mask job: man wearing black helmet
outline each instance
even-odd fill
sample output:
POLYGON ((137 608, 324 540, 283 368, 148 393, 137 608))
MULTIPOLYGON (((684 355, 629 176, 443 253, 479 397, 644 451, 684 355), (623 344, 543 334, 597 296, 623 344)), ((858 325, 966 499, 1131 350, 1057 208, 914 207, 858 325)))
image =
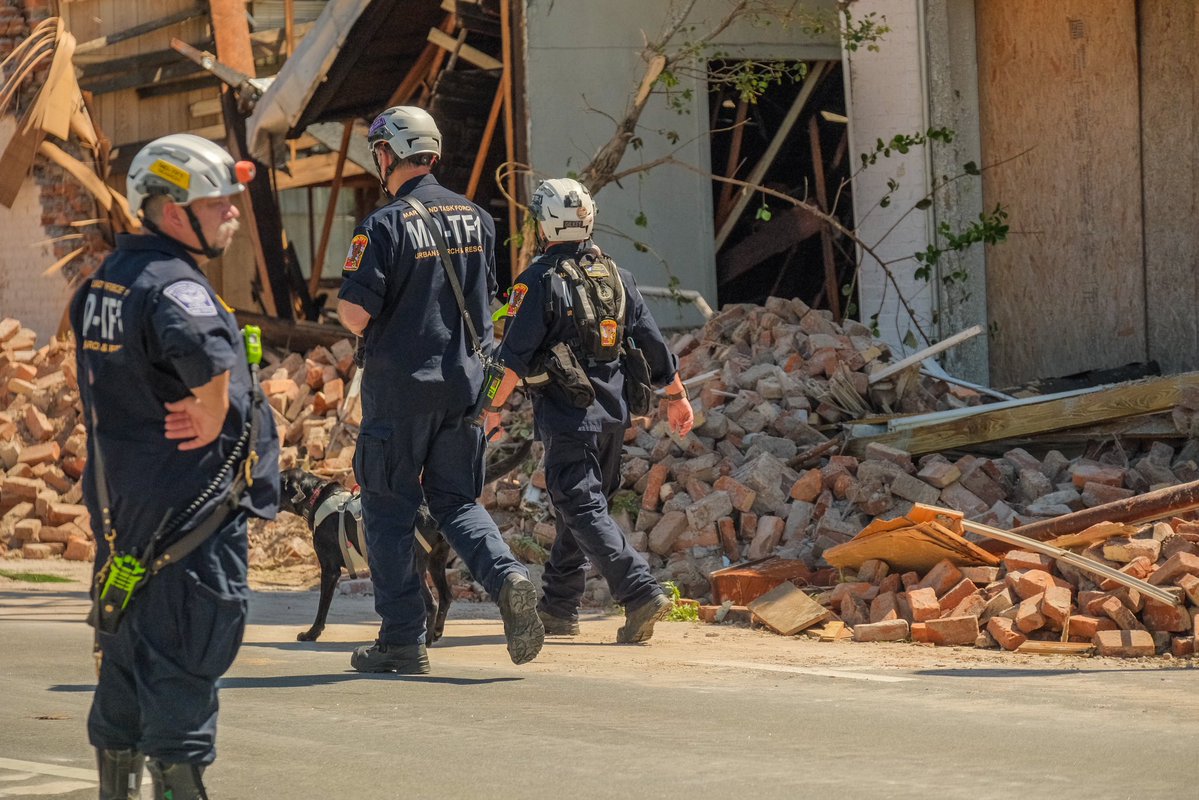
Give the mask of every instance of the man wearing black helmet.
POLYGON ((71 304, 81 398, 88 435, 88 458, 82 485, 97 543, 96 600, 92 618, 101 661, 87 732, 98 753, 101 800, 137 798, 146 757, 157 797, 190 800, 207 797, 200 776, 215 757, 218 678, 231 666, 241 643, 247 615, 247 516, 274 518, 279 492, 278 439, 272 416, 254 381, 246 347, 232 312, 214 291, 199 267, 223 251, 239 227, 233 198, 252 177, 252 165, 235 161, 217 144, 189 134, 172 134, 151 142, 133 157, 127 179, 128 206, 141 219, 146 235, 118 235, 117 248, 79 290, 71 304))
POLYGON ((488 307, 496 292, 494 221, 484 210, 440 185, 430 172, 441 155, 441 135, 433 118, 421 108, 402 106, 386 109, 372 124, 367 137, 384 192, 392 201, 369 216, 355 231, 343 268, 337 314, 345 327, 364 338, 363 417, 353 465, 360 486, 376 609, 382 620, 376 643, 356 649, 350 664, 361 672, 428 673, 429 667, 425 644, 425 610, 412 553, 416 515, 423 498, 459 557, 500 606, 511 660, 519 665, 534 659, 542 647, 544 630, 536 611, 536 591, 524 566, 510 552, 491 517, 476 501, 483 487, 484 442, 481 429, 464 418, 483 386, 483 368, 472 339, 489 353, 494 332, 488 307))

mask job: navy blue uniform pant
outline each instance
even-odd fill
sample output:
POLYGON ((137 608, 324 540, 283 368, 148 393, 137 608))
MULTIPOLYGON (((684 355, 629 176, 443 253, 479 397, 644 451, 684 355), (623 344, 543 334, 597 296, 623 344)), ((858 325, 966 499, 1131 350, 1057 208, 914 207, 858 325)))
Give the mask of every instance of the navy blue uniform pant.
POLYGON ((450 411, 439 411, 364 425, 357 442, 354 466, 360 489, 376 611, 382 619, 379 640, 385 645, 411 645, 425 642, 426 613, 413 556, 415 521, 423 498, 443 534, 474 577, 497 600, 505 577, 510 571, 528 575, 525 567, 514 558, 489 514, 477 501, 484 482, 484 442, 480 428, 465 422, 462 409, 450 411))
POLYGON ((183 561, 164 568, 138 591, 115 634, 100 634, 102 664, 88 720, 89 741, 100 749, 136 749, 162 762, 209 765, 214 759, 218 706, 217 679, 233 664, 245 630, 249 592, 246 583, 246 515, 240 512, 183 561))
POLYGON ((543 574, 544 595, 540 606, 551 615, 568 618, 576 614, 585 588, 586 564, 589 559, 606 581, 614 600, 628 608, 637 607, 662 592, 646 561, 630 544, 609 513, 608 501, 619 487, 623 430, 598 432, 569 432, 544 435, 546 481, 555 514, 557 536, 543 574))

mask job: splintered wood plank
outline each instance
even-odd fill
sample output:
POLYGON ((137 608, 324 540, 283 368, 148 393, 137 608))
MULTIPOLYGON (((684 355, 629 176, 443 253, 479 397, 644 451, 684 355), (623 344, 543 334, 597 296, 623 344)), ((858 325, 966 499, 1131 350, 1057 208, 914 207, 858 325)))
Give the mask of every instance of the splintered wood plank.
POLYGON ((1018 646, 1014 652, 1027 654, 1050 655, 1083 655, 1090 654, 1094 649, 1094 644, 1089 642, 1056 642, 1029 640, 1018 646))
POLYGON ((828 618, 831 612, 817 603, 788 580, 748 604, 749 610, 771 629, 784 636, 790 636, 828 618))
POLYGON ((1090 393, 979 413, 913 428, 851 439, 847 442, 847 452, 861 456, 870 442, 879 442, 916 455, 1002 439, 1094 424, 1100 422, 1170 409, 1179 402, 1184 388, 1199 386, 1199 371, 1124 384, 1090 393))

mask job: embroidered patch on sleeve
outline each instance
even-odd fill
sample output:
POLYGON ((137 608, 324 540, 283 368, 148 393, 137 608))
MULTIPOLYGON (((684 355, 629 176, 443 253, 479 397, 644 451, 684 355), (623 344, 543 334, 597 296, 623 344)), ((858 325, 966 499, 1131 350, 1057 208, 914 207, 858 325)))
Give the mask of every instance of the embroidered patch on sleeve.
POLYGON ((184 280, 173 283, 163 290, 163 294, 184 309, 188 315, 199 317, 213 317, 219 315, 216 306, 208 291, 197 282, 184 280))
POLYGON ((515 316, 519 310, 527 293, 528 289, 527 285, 518 282, 511 290, 508 302, 508 316, 511 317, 515 316))
POLYGON ((361 233, 354 236, 351 242, 349 250, 343 266, 343 271, 349 272, 356 271, 359 267, 366 248, 369 242, 369 237, 365 234, 361 233))

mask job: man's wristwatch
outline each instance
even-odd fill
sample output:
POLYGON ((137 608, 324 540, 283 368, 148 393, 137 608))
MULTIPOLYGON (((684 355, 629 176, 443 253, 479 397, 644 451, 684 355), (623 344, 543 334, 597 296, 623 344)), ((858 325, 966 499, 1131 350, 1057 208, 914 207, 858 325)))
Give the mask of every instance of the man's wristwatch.
POLYGON ((688 398, 688 397, 685 385, 679 393, 665 393, 662 400, 674 402, 688 398))

